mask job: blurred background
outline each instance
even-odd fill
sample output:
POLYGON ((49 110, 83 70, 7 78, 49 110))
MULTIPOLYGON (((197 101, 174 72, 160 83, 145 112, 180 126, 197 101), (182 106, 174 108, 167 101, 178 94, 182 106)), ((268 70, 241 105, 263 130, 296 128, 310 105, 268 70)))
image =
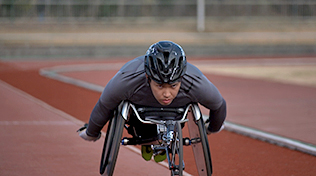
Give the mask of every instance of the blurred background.
POLYGON ((314 55, 316 51, 316 0, 0 0, 0 60, 23 58, 86 58, 127 57, 142 55, 151 44, 160 40, 171 40, 182 45, 188 55, 198 56, 219 57, 242 56, 302 56, 314 55))
MULTIPOLYGON (((213 81, 229 103, 228 110, 228 121, 270 133, 283 136, 313 145, 313 151, 315 151, 316 140, 314 136, 316 129, 315 107, 316 101, 315 93, 316 81, 316 0, 0 0, 0 78, 26 92, 47 102, 60 109, 77 117, 83 117, 84 113, 79 113, 78 109, 85 108, 87 118, 91 111, 76 92, 58 89, 55 83, 44 82, 42 77, 38 75, 39 68, 51 66, 49 62, 38 62, 44 60, 54 60, 56 65, 63 64, 57 62, 71 60, 71 62, 99 59, 96 63, 105 59, 130 59, 144 54, 150 45, 161 40, 170 40, 182 45, 191 63, 190 58, 202 58, 191 61, 205 73, 211 74, 213 81), (70 96, 66 98, 70 93, 80 100, 76 101, 70 96), (28 62, 14 62, 24 60, 28 62)), ((237 156, 240 148, 244 149, 246 153, 253 151, 246 147, 237 147, 233 145, 225 146, 233 146, 233 150, 222 150, 222 155, 229 156, 237 156)), ((110 75, 97 72, 90 78, 88 73, 83 72, 75 79, 101 79, 104 83, 104 76, 110 75)), ((288 161, 295 161, 295 165, 299 161, 285 158, 288 161)), ((300 162, 305 166, 306 162, 303 158, 300 162)), ((268 172, 275 169, 273 164, 268 172)), ((266 152, 259 152, 263 157, 266 152)), ((290 170, 296 167, 284 169, 280 170, 290 170)), ((237 167, 248 166, 248 163, 237 167)), ((308 170, 301 166, 301 170, 308 170)), ((229 161, 224 157, 223 161, 229 161)))

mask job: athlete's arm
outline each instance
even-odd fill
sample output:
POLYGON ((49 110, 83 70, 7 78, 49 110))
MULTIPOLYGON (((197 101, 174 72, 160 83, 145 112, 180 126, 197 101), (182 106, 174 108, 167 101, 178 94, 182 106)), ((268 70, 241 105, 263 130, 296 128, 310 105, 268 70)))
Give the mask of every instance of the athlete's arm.
POLYGON ((88 136, 97 137, 99 133, 103 127, 113 115, 114 111, 119 105, 122 101, 128 99, 131 95, 134 86, 138 80, 132 77, 137 77, 144 72, 135 72, 134 70, 139 67, 140 63, 142 63, 142 59, 143 58, 139 57, 125 64, 109 82, 104 89, 99 100, 98 101, 95 106, 91 113, 88 126, 86 132, 88 136))
POLYGON ((226 117, 226 102, 223 98, 222 100, 222 104, 218 109, 214 110, 210 110, 209 115, 209 124, 207 128, 208 128, 207 130, 212 133, 217 132, 221 130, 226 117))
POLYGON ((196 79, 194 83, 195 83, 193 87, 195 93, 194 93, 199 103, 208 109, 209 109, 209 124, 207 127, 208 132, 213 132, 211 133, 217 132, 221 130, 226 117, 226 102, 215 85, 211 82, 201 73, 198 77, 200 79, 196 79))

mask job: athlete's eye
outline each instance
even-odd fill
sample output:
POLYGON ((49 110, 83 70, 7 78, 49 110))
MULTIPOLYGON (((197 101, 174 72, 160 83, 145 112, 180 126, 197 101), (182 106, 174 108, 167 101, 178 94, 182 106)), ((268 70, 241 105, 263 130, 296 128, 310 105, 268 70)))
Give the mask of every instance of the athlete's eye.
POLYGON ((171 86, 172 88, 176 88, 178 85, 178 83, 173 84, 171 86))

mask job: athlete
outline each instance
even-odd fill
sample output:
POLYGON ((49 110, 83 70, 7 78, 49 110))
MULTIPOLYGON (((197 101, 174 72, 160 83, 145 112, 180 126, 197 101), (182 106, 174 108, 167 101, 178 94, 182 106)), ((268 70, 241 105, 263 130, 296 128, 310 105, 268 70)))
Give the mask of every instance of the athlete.
MULTIPOLYGON (((79 133, 80 137, 89 141, 95 141, 99 139, 101 135, 100 131, 109 119, 113 117, 113 113, 116 108, 123 100, 127 100, 136 105, 155 107, 182 107, 193 102, 198 103, 209 109, 209 119, 207 119, 206 128, 208 134, 218 132, 224 127, 224 121, 226 117, 226 102, 218 90, 202 73, 198 68, 187 62, 185 53, 180 45, 170 41, 160 41, 150 46, 145 55, 135 58, 124 65, 110 81, 106 86, 103 91, 100 98, 92 111, 87 128, 79 133)), ((145 160, 150 160, 153 154, 152 149, 148 146, 143 145, 142 148, 142 155, 145 160)), ((163 161, 166 157, 166 153, 161 153, 161 154, 153 157, 156 162, 163 161)), ((143 130, 151 130, 148 128, 143 128, 143 130)))

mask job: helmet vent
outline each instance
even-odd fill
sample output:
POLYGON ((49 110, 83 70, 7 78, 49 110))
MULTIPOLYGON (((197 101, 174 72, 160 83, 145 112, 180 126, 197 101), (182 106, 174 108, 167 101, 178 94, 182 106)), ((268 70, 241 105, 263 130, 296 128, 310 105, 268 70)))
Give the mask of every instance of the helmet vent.
POLYGON ((163 52, 164 60, 165 63, 167 64, 168 63, 169 53, 170 52, 163 52))

